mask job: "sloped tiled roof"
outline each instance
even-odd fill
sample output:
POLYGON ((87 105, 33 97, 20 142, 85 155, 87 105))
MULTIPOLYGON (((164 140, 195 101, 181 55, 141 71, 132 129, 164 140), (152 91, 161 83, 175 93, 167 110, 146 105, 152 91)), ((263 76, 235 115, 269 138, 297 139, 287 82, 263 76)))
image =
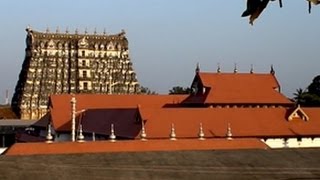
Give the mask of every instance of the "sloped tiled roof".
POLYGON ((12 110, 10 106, 0 106, 0 120, 3 119, 17 119, 17 116, 16 115, 12 110))
POLYGON ((165 140, 159 140, 141 141, 137 140, 112 142, 106 141, 90 141, 81 143, 75 142, 69 142, 49 143, 51 144, 43 143, 17 143, 10 147, 4 155, 23 155, 56 154, 68 154, 91 153, 118 152, 133 152, 156 151, 172 151, 195 150, 207 150, 230 149, 266 149, 269 147, 257 139, 235 139, 230 141, 225 139, 211 139, 202 141, 198 140, 179 140, 175 141, 165 140))
MULTIPOLYGON (((76 110, 78 114, 83 110, 92 109, 103 109, 128 108, 146 107, 156 107, 158 108, 168 106, 176 106, 188 96, 186 95, 109 95, 87 94, 75 94, 76 102, 76 110)), ((52 95, 50 98, 51 105, 50 110, 53 123, 53 127, 57 130, 67 130, 69 126, 67 124, 71 117, 71 106, 70 101, 73 95, 66 94, 61 95, 52 95)))
POLYGON ((274 75, 270 74, 244 73, 209 73, 201 72, 196 75, 196 78, 198 75, 203 86, 209 88, 209 92, 206 92, 205 99, 202 103, 217 104, 292 104, 292 102, 282 94, 275 89, 280 89, 280 85, 274 75))
POLYGON ((199 131, 199 124, 202 123, 204 132, 206 137, 225 137, 226 135, 228 122, 230 124, 233 136, 234 137, 287 137, 308 136, 315 136, 320 134, 320 108, 303 108, 310 118, 307 122, 303 120, 299 121, 287 121, 287 112, 291 109, 283 108, 191 108, 171 108, 163 109, 141 108, 140 111, 142 119, 146 121, 145 127, 149 138, 168 138, 170 133, 171 124, 174 123, 176 134, 178 138, 196 138, 199 131))

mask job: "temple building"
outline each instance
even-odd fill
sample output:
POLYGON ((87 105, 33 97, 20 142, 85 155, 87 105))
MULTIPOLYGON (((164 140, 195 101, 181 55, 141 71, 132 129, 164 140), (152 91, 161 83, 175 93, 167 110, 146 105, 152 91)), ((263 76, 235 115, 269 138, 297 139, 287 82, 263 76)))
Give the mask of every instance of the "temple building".
POLYGON ((58 28, 55 32, 45 31, 47 32, 39 32, 27 27, 26 30, 27 34, 26 41, 25 57, 12 100, 12 107, 16 114, 22 119, 38 119, 47 113, 48 107, 49 96, 55 94, 136 94, 139 90, 139 84, 129 56, 128 42, 124 31, 114 35, 100 34, 94 33, 89 35, 86 30, 82 35, 76 30, 74 34, 70 34, 67 29, 65 33, 61 33, 58 28))
POLYGON ((114 95, 92 94, 59 94, 50 96, 49 107, 50 111, 31 127, 29 132, 21 135, 20 141, 24 142, 37 141, 46 141, 57 143, 61 142, 108 141, 112 142, 121 141, 129 141, 133 143, 142 140, 150 144, 160 141, 165 145, 169 141, 183 141, 187 144, 188 140, 209 142, 222 140, 233 141, 254 139, 271 148, 285 148, 320 147, 320 108, 301 107, 288 99, 281 91, 280 85, 277 80, 273 68, 267 73, 256 73, 252 71, 248 73, 230 72, 221 72, 219 68, 217 72, 201 72, 198 67, 191 84, 192 93, 184 95, 114 95))

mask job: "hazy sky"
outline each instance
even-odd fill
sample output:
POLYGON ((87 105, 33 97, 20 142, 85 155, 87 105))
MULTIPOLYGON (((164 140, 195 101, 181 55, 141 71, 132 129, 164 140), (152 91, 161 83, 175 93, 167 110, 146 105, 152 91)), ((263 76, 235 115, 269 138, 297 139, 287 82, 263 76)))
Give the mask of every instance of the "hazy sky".
POLYGON ((81 33, 87 28, 91 34, 96 26, 98 32, 102 33, 104 28, 110 33, 117 33, 125 29, 129 41, 130 55, 140 84, 160 93, 167 93, 174 85, 190 86, 194 73, 195 66, 198 61, 202 71, 216 71, 217 63, 221 64, 222 71, 231 72, 236 62, 239 72, 249 72, 252 63, 256 72, 269 72, 271 63, 275 65, 276 75, 281 85, 282 92, 291 98, 297 87, 305 88, 319 72, 320 67, 319 48, 320 40, 319 36, 320 28, 320 7, 313 7, 311 15, 307 11, 307 4, 305 0, 283 0, 284 6, 281 10, 277 2, 271 2, 267 8, 252 27, 248 23, 248 19, 239 17, 246 7, 245 0, 200 0, 116 0, 112 1, 106 0, 57 0, 53 1, 39 0, 26 1, 8 0, 0 0, 0 21, 1 25, 0 34, 0 103, 2 103, 5 95, 5 90, 9 89, 11 97, 15 87, 25 54, 25 29, 28 24, 35 30, 45 31, 48 26, 54 32, 57 26, 63 32, 67 26, 71 32, 78 28, 81 33))

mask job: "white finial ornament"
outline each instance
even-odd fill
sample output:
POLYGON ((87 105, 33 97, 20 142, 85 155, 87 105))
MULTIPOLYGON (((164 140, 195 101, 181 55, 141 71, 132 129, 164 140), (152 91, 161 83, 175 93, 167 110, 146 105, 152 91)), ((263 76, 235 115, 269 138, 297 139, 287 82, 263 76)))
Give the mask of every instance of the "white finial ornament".
POLYGON ((227 132, 226 134, 227 140, 232 140, 232 135, 230 123, 228 123, 227 132))
POLYGON ((53 137, 51 133, 51 125, 49 122, 47 129, 48 127, 46 139, 46 143, 52 143, 53 141, 53 137))
POLYGON ((171 140, 176 140, 176 136, 174 124, 172 122, 171 126, 170 139, 171 140))
POLYGON ((199 128, 198 139, 201 140, 205 140, 204 136, 205 136, 204 132, 203 131, 202 123, 201 122, 199 128))
POLYGON ((95 141, 96 140, 95 136, 95 132, 92 132, 92 141, 95 141))
POLYGON ((109 134, 109 139, 111 142, 115 142, 116 140, 116 136, 114 130, 114 126, 115 125, 111 124, 110 135, 109 134))
POLYGON ((78 142, 84 142, 84 138, 82 126, 80 123, 79 128, 79 132, 77 140, 78 138, 78 142))
POLYGON ((76 122, 75 118, 76 120, 76 99, 74 95, 72 95, 71 102, 71 117, 72 115, 71 120, 72 120, 71 123, 71 138, 72 142, 75 142, 76 130, 76 125, 75 120, 76 122))
POLYGON ((147 135, 145 129, 144 122, 142 122, 142 126, 141 131, 140 138, 142 141, 146 141, 147 139, 146 140, 147 135))

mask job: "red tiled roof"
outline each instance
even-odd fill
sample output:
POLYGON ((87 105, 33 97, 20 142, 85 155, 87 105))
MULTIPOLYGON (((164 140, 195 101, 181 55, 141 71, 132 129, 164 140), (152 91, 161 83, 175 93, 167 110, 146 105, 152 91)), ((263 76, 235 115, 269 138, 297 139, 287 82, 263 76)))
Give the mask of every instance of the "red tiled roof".
POLYGON ((270 74, 244 73, 208 73, 200 72, 198 75, 201 81, 204 86, 210 88, 209 92, 207 92, 205 100, 203 103, 210 103, 222 104, 226 103, 233 104, 242 104, 246 103, 261 104, 292 104, 292 102, 282 94, 275 89, 280 89, 280 85, 274 75, 270 74))
MULTIPOLYGON (((95 132, 95 134, 99 134, 108 135, 110 134, 110 129, 112 123, 114 125, 114 129, 117 133, 115 134, 119 137, 130 138, 135 138, 140 132, 142 126, 140 122, 139 124, 137 118, 140 118, 139 112, 137 108, 131 109, 91 109, 84 111, 79 117, 81 121, 83 129, 83 132, 88 132, 90 133, 95 132)), ((69 126, 66 126, 66 129, 70 129, 71 125, 69 122, 69 126)))
MULTIPOLYGON (((75 97, 77 102, 76 105, 76 111, 79 112, 82 110, 91 109, 96 109, 119 108, 137 108, 138 105, 142 107, 156 107, 175 106, 185 99, 188 95, 114 95, 80 94, 76 94, 75 97)), ((71 106, 70 101, 73 95, 66 94, 61 95, 54 95, 50 96, 51 107, 50 108, 51 113, 51 117, 53 121, 53 127, 57 130, 62 130, 60 131, 68 130, 66 123, 70 122, 71 114, 71 106)))
POLYGON ((12 110, 10 106, 3 106, 1 107, 0 108, 0 120, 3 119, 17 119, 17 116, 16 115, 12 110))
POLYGON ((11 146, 4 155, 21 155, 56 154, 95 153, 116 152, 132 152, 155 151, 171 151, 194 150, 207 150, 230 149, 267 149, 268 147, 264 143, 257 139, 235 139, 231 140, 221 139, 209 139, 204 141, 196 140, 179 140, 175 141, 165 140, 157 140, 141 141, 137 140, 125 141, 110 142, 106 141, 94 141, 80 143, 76 142, 69 142, 49 143, 51 144, 43 143, 17 143, 11 146))
POLYGON ((202 123, 204 132, 206 137, 225 137, 226 135, 228 122, 230 123, 232 131, 233 137, 261 137, 306 136, 314 136, 320 134, 320 108, 303 108, 310 118, 308 122, 301 119, 293 121, 288 121, 287 116, 289 109, 285 108, 174 108, 150 109, 141 107, 140 112, 143 120, 146 120, 145 128, 149 138, 168 138, 170 131, 171 123, 174 123, 176 133, 178 138, 196 138, 199 131, 199 124, 202 123))

